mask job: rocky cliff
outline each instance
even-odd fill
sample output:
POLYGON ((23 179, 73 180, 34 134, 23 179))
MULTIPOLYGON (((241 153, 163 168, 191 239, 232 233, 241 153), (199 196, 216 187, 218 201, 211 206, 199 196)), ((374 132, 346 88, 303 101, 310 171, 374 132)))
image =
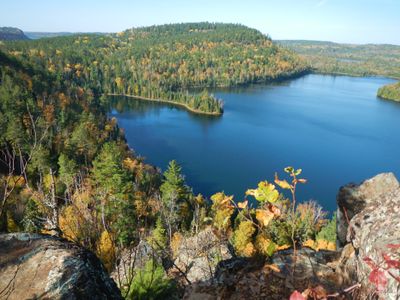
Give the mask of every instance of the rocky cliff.
POLYGON ((0 234, 0 299, 94 299, 121 299, 120 292, 113 280, 108 276, 102 265, 95 255, 88 251, 64 240, 45 235, 21 233, 13 234, 0 234))
POLYGON ((367 299, 373 295, 379 296, 383 299, 400 299, 400 185, 393 173, 384 173, 367 180, 359 185, 350 184, 341 188, 338 195, 338 239, 344 246, 343 254, 347 252, 347 258, 340 267, 345 275, 344 281, 348 285, 355 282, 361 283, 360 294, 360 299, 367 299))
POLYGON ((0 40, 25 40, 29 39, 24 33, 23 31, 17 28, 11 27, 0 27, 0 40))
MULTIPOLYGON (((391 300, 400 299, 400 184, 392 173, 384 173, 367 180, 360 184, 349 184, 340 188, 337 199, 338 207, 338 243, 342 247, 337 251, 315 251, 305 247, 295 250, 289 249, 276 252, 272 257, 266 260, 260 257, 246 258, 233 256, 227 241, 219 239, 210 228, 200 232, 196 236, 183 238, 172 263, 169 274, 184 284, 183 299, 287 299, 295 289, 303 293, 303 299, 384 299, 391 300)), ((69 242, 48 236, 18 233, 0 235, 0 298, 17 299, 37 298, 66 299, 121 299, 120 293, 115 284, 106 273, 98 259, 91 253, 69 242)), ((142 267, 147 260, 154 255, 148 243, 143 242, 136 247, 134 265, 127 265, 135 269, 142 267)), ((132 254, 128 252, 126 261, 130 262, 132 254)))

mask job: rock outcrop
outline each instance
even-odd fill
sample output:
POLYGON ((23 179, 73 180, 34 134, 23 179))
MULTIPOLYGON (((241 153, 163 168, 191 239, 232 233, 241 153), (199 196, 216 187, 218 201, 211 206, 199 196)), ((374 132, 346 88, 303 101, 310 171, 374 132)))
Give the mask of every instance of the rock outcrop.
POLYGON ((94 254, 80 247, 65 240, 45 235, 21 233, 13 234, 0 234, 0 299, 118 299, 122 299, 120 292, 114 282, 108 275, 100 262, 94 254))
POLYGON ((383 199, 387 200, 393 192, 396 192, 399 188, 399 183, 393 173, 382 173, 370 179, 366 180, 362 183, 358 185, 353 183, 341 187, 337 196, 337 203, 338 207, 337 212, 338 234, 338 239, 343 247, 349 240, 347 238, 349 221, 356 215, 362 212, 366 208, 380 205, 385 206, 387 201, 382 201, 383 199))
POLYGON ((392 275, 400 277, 399 270, 391 269, 392 276, 386 271, 382 269, 386 267, 384 259, 384 255, 388 256, 394 259, 400 249, 391 249, 389 245, 400 245, 400 186, 395 176, 391 173, 383 173, 365 181, 359 185, 351 184, 341 188, 338 197, 338 228, 340 241, 344 244, 344 237, 349 244, 345 247, 349 252, 349 257, 341 267, 344 273, 351 274, 347 280, 361 283, 361 298, 366 298, 371 295, 376 291, 377 286, 371 283, 368 278, 372 270, 371 265, 379 266, 378 270, 382 271, 388 282, 382 289, 379 294, 384 299, 400 299, 400 284, 394 279, 392 275), (348 218, 343 219, 344 213, 343 207, 347 209, 347 214, 348 218), (366 260, 371 260, 371 262, 366 262, 366 260))
POLYGON ((302 291, 309 287, 313 287, 318 286, 323 287, 325 295, 332 294, 341 289, 341 283, 334 268, 330 266, 330 262, 335 261, 340 254, 336 252, 317 252, 307 248, 302 248, 296 254, 296 261, 293 260, 293 250, 287 250, 276 253, 269 262, 255 258, 249 259, 237 257, 226 261, 221 261, 217 268, 215 279, 211 282, 196 283, 186 290, 184 299, 227 299, 236 300, 248 298, 249 299, 289 299, 291 292, 296 289, 302 291))
POLYGON ((130 281, 135 273, 131 270, 139 270, 144 268, 146 264, 150 259, 154 260, 161 265, 162 263, 161 255, 155 251, 153 249, 149 243, 142 239, 137 246, 132 248, 127 248, 122 251, 117 260, 118 264, 114 270, 112 271, 111 276, 117 284, 118 286, 126 288, 126 283, 130 281))
POLYGON ((232 256, 229 250, 227 241, 223 241, 209 228, 199 232, 196 236, 188 238, 184 238, 181 242, 177 252, 178 254, 174 262, 175 266, 185 273, 187 278, 190 282, 207 281, 213 278, 217 264, 222 260, 230 259, 232 256))

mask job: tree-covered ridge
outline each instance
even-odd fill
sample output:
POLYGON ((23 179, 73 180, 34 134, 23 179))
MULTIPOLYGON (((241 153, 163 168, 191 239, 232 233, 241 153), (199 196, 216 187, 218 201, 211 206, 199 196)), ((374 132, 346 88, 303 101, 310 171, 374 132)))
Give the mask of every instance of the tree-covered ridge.
POLYGON ((382 44, 383 45, 373 44, 358 45, 356 44, 343 44, 330 42, 318 41, 288 40, 282 40, 277 43, 294 51, 306 60, 313 68, 316 72, 323 73, 357 76, 376 76, 376 75, 396 78, 400 78, 400 46, 396 45, 382 44))
POLYGON ((281 48, 272 43, 270 38, 253 29, 241 25, 205 23, 188 23, 137 28, 116 34, 107 36, 93 35, 79 35, 26 42, 15 42, 4 45, 5 51, 41 67, 63 81, 92 90, 94 95, 107 94, 122 94, 136 96, 146 99, 161 100, 179 104, 195 112, 218 114, 222 113, 222 102, 207 93, 193 94, 186 91, 192 87, 229 86, 285 78, 298 75, 308 70, 306 64, 290 51, 281 48))
POLYGON ((397 83, 386 85, 382 87, 378 90, 378 96, 384 99, 392 100, 400 102, 400 82, 397 82, 397 83))
POLYGON ((124 57, 130 57, 132 62, 151 60, 151 65, 144 70, 152 75, 151 81, 160 80, 162 86, 168 89, 175 89, 184 87, 203 86, 229 86, 292 76, 307 69, 306 65, 296 55, 273 44, 270 38, 256 30, 241 25, 210 23, 189 23, 147 27, 128 30, 117 35, 122 44, 127 45, 121 50, 125 52, 124 57))

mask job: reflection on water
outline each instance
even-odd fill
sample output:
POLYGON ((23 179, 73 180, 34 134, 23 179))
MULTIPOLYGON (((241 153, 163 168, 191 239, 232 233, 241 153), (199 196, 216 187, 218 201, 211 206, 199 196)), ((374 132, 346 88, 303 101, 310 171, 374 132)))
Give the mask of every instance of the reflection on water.
POLYGON ((196 114, 186 110, 183 108, 167 103, 161 103, 153 101, 147 101, 136 99, 132 97, 120 96, 113 96, 109 98, 109 111, 116 115, 128 112, 132 115, 138 117, 143 117, 150 113, 153 114, 159 114, 161 110, 167 109, 174 110, 179 110, 187 113, 190 119, 203 125, 206 126, 220 121, 222 117, 220 116, 206 115, 196 114))

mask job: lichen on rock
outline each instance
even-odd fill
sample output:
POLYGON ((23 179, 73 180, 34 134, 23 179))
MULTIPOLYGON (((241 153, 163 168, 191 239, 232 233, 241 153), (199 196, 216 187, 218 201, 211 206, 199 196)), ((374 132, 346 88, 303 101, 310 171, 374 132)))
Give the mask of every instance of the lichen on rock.
POLYGON ((40 298, 51 299, 121 299, 121 294, 113 280, 109 277, 101 263, 93 253, 65 240, 45 235, 20 233, 0 234, 0 299, 36 299, 40 298))

